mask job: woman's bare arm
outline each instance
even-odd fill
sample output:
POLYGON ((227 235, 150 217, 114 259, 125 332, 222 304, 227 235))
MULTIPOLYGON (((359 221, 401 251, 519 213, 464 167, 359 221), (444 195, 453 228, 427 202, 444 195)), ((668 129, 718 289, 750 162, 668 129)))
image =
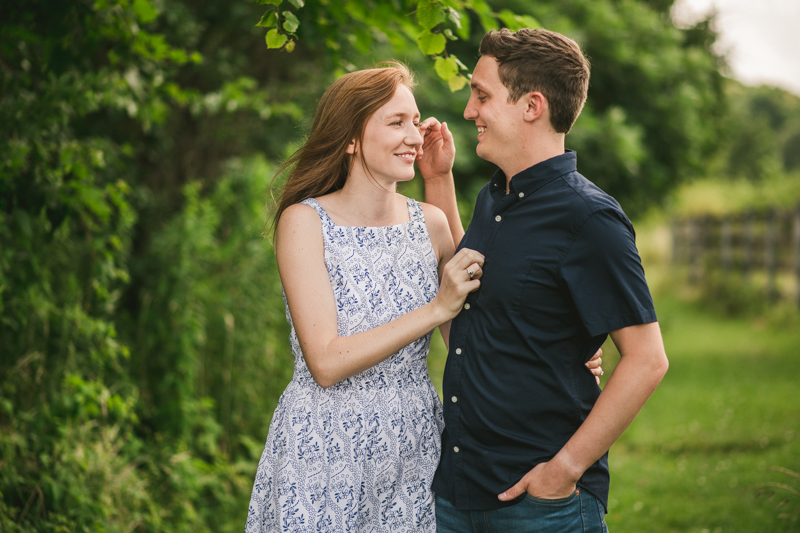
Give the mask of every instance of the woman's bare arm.
POLYGON ((440 289, 433 301, 390 322, 362 333, 345 337, 338 337, 336 304, 325 264, 321 223, 314 209, 297 203, 285 210, 279 221, 276 239, 276 251, 279 269, 293 323, 309 370, 320 386, 327 387, 376 365, 409 344, 456 315, 468 293, 477 289, 480 284, 479 279, 469 280, 465 269, 473 263, 483 265, 483 256, 472 250, 463 250, 444 267, 440 289))

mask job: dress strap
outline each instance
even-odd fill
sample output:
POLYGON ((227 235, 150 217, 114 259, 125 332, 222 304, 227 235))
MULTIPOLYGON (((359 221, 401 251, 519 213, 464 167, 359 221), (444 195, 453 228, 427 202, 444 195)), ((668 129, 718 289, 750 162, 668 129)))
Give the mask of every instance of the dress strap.
POLYGON ((315 198, 308 198, 300 202, 313 208, 318 214, 323 224, 332 224, 332 221, 326 212, 315 198))
POLYGON ((418 223, 424 224, 425 222, 424 214, 420 204, 415 200, 411 198, 407 198, 407 203, 409 212, 410 222, 414 223, 418 223))

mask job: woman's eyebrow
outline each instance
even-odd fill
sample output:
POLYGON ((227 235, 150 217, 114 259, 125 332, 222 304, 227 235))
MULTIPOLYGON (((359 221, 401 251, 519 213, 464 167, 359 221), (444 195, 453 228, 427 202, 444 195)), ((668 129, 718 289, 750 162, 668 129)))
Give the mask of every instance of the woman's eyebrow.
POLYGON ((422 115, 418 112, 416 112, 412 115, 409 115, 411 114, 404 112, 399 111, 395 112, 391 112, 384 117, 388 119, 392 118, 397 117, 403 118, 409 116, 413 116, 414 118, 418 118, 422 115))

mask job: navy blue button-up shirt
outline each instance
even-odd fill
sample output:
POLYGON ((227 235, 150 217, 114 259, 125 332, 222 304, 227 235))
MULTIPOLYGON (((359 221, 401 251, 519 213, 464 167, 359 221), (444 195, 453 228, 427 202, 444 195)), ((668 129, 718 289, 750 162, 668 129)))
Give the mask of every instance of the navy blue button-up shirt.
MULTIPOLYGON (((635 242, 634 228, 616 201, 577 172, 575 152, 569 151, 514 175, 507 195, 505 175, 499 170, 478 195, 473 219, 460 245, 486 255, 480 289, 468 297, 464 307, 452 323, 443 386, 445 425, 440 463, 432 489, 460 510, 491 510, 514 504, 497 499, 538 463, 550 460, 572 436, 590 412, 601 391, 585 365, 612 330, 657 321, 635 242)), ((593 494, 607 506, 609 481, 607 454, 586 471, 577 485, 593 494)))

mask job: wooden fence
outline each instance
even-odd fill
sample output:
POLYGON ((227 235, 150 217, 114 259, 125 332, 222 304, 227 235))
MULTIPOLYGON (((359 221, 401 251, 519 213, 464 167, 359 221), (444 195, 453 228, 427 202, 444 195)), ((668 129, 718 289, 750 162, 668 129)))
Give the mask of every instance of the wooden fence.
POLYGON ((718 270, 724 273, 738 272, 753 282, 757 279, 764 284, 764 294, 767 299, 774 301, 782 296, 790 296, 800 308, 800 204, 793 210, 770 209, 725 216, 705 216, 675 220, 672 225, 672 263, 688 265, 690 283, 698 283, 710 270, 718 270))

